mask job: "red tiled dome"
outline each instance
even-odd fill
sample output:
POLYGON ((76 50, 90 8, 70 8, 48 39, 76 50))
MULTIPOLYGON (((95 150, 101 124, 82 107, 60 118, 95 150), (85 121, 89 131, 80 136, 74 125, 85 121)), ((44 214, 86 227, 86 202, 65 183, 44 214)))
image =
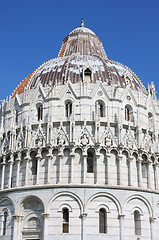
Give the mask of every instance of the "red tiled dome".
POLYGON ((141 82, 137 77, 129 68, 118 63, 113 61, 108 60, 101 41, 95 34, 94 32, 89 29, 83 26, 73 30, 63 41, 63 43, 57 59, 53 59, 44 64, 28 76, 19 86, 14 92, 13 97, 16 93, 20 94, 26 87, 30 89, 36 88, 40 82, 45 88, 48 84, 52 86, 57 85, 61 85, 65 84, 68 80, 74 83, 78 82, 83 81, 82 73, 85 66, 90 66, 92 73, 92 83, 96 83, 99 81, 101 81, 107 85, 117 85, 124 88, 129 83, 133 90, 141 90, 145 93, 147 93, 146 89, 141 82))

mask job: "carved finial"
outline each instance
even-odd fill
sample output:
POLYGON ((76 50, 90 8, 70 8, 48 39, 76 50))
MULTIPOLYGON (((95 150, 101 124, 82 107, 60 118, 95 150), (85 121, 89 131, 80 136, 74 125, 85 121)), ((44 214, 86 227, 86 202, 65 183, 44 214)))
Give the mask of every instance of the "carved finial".
POLYGON ((156 92, 154 82, 151 82, 151 84, 148 84, 148 91, 150 95, 151 93, 151 96, 155 99, 157 99, 156 94, 156 92))
POLYGON ((85 27, 84 21, 82 17, 81 22, 81 26, 79 27, 85 27))

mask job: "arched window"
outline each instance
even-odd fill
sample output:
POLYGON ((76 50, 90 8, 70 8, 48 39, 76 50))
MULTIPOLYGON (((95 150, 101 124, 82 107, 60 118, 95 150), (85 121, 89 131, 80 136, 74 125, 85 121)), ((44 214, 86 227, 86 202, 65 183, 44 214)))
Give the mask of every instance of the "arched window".
POLYGON ((125 108, 125 120, 128 121, 133 121, 133 110, 131 106, 130 105, 126 105, 125 108))
POLYGON ((90 69, 88 68, 87 67, 84 71, 84 81, 89 82, 91 82, 91 75, 92 73, 90 69))
POLYGON ((141 235, 141 217, 139 211, 135 210, 134 213, 134 221, 135 235, 141 235))
POLYGON ((107 213, 105 209, 103 208, 102 207, 99 211, 99 233, 107 233, 107 213))
POLYGON ((63 211, 63 215, 62 228, 62 232, 65 233, 69 233, 69 210, 66 208, 64 208, 63 211))
POLYGON ((37 108, 38 116, 38 121, 42 120, 43 118, 43 107, 41 103, 37 108))
POLYGON ((93 166, 93 161, 94 163, 93 158, 93 152, 92 151, 88 151, 87 156, 87 172, 89 173, 93 173, 93 169, 94 171, 93 166))
POLYGON ((99 111, 100 117, 104 117, 104 107, 102 103, 99 103, 99 111))
POLYGON ((2 235, 6 235, 6 231, 7 223, 8 212, 6 211, 4 211, 3 222, 3 228, 2 235))
POLYGON ((106 116, 105 115, 105 106, 103 101, 98 100, 95 105, 96 109, 96 112, 97 116, 102 117, 106 116))
POLYGON ((70 117, 72 114, 72 103, 71 102, 67 102, 65 106, 65 115, 66 117, 70 117))

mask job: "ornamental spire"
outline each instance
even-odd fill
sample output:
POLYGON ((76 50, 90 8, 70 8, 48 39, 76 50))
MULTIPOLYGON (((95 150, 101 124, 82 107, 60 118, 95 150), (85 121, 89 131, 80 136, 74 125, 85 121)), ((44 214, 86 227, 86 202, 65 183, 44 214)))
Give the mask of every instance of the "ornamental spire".
POLYGON ((81 22, 81 26, 79 27, 85 27, 84 21, 82 17, 81 22))

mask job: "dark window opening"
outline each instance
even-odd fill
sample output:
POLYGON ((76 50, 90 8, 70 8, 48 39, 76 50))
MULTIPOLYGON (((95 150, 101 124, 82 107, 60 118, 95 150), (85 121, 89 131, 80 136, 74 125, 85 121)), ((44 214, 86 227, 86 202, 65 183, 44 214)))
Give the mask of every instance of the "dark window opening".
POLYGON ((134 119, 133 114, 133 110, 131 106, 130 105, 126 105, 125 108, 125 120, 127 121, 131 121, 131 123, 134 119))
POLYGON ((91 82, 91 71, 88 67, 84 72, 84 80, 88 82, 91 82))
POLYGON ((105 209, 103 208, 102 207, 99 211, 99 233, 107 233, 107 214, 105 209))
POLYGON ((33 175, 37 175, 37 159, 33 159, 32 162, 32 173, 33 175))
POLYGON ((69 233, 69 210, 66 208, 64 208, 63 211, 63 225, 62 223, 63 227, 62 232, 65 233, 69 233))
POLYGON ((103 104, 100 103, 99 106, 100 117, 104 117, 104 109, 103 104))
POLYGON ((93 173, 93 153, 89 151, 88 150, 87 163, 87 172, 89 173, 93 173))
POLYGON ((72 114, 72 103, 68 102, 66 105, 66 114, 65 112, 66 117, 70 117, 72 114))
POLYGON ((6 231, 7 221, 8 214, 5 210, 4 214, 3 225, 3 235, 6 235, 6 231))
POLYGON ((135 235, 141 235, 141 219, 139 211, 135 210, 137 211, 134 211, 134 221, 135 235))
POLYGON ((44 106, 40 105, 37 110, 38 112, 38 121, 42 120, 43 118, 43 107, 44 106))
POLYGON ((126 121, 130 121, 130 112, 128 108, 125 108, 125 119, 126 121))
POLYGON ((38 153, 34 152, 31 152, 30 157, 31 155, 31 164, 32 162, 31 170, 33 175, 37 175, 37 161, 36 154, 38 153))
POLYGON ((18 122, 18 111, 16 109, 15 116, 15 121, 17 125, 18 122))

